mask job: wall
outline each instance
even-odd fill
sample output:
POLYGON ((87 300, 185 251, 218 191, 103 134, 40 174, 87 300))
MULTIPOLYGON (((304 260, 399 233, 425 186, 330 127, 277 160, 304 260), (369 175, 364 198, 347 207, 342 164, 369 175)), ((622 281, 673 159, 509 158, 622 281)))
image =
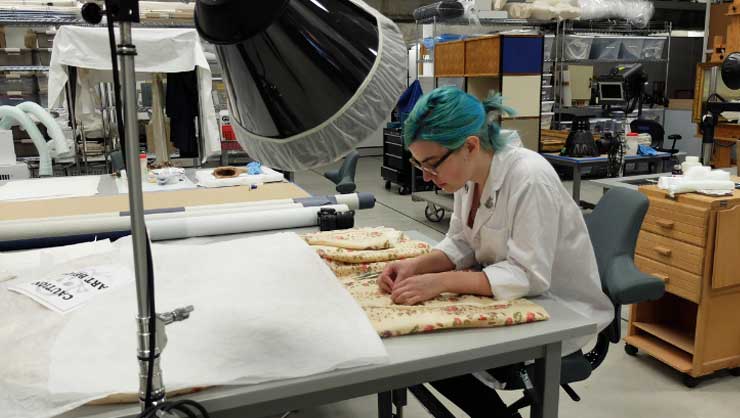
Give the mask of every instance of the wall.
MULTIPOLYGON (((701 138, 697 136, 697 127, 692 121, 692 110, 672 110, 670 109, 666 111, 666 120, 664 124, 664 128, 666 137, 673 134, 678 134, 682 136, 681 140, 677 141, 676 148, 690 156, 699 156, 701 151, 701 138)), ((664 147, 670 147, 672 142, 667 140, 664 143, 664 147)))

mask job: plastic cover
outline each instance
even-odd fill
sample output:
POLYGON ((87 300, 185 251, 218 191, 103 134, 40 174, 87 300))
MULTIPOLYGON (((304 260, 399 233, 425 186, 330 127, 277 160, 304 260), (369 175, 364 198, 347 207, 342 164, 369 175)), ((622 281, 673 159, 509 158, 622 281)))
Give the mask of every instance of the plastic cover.
POLYGON ((420 7, 414 10, 413 15, 414 19, 419 20, 423 20, 436 17, 445 18, 453 18, 462 16, 465 12, 463 5, 457 1, 441 1, 420 7))
POLYGON ((586 20, 597 20, 613 18, 621 18, 641 27, 646 26, 653 16, 655 10, 652 2, 643 0, 579 0, 581 9, 581 19, 586 20))
POLYGON ((663 52, 666 40, 665 38, 645 38, 642 52, 641 57, 643 59, 653 59, 658 60, 663 58, 663 52))
POLYGON ((365 81, 346 105, 331 118, 315 128, 286 139, 277 139, 252 134, 237 123, 233 123, 237 136, 242 144, 246 144, 250 156, 274 167, 293 170, 303 170, 335 162, 357 147, 360 142, 376 132, 390 114, 406 85, 407 49, 402 35, 395 23, 360 0, 349 0, 364 9, 377 19, 379 36, 378 57, 365 81))
POLYGON ((584 60, 589 58, 593 39, 589 36, 567 35, 565 42, 565 58, 571 60, 584 60))

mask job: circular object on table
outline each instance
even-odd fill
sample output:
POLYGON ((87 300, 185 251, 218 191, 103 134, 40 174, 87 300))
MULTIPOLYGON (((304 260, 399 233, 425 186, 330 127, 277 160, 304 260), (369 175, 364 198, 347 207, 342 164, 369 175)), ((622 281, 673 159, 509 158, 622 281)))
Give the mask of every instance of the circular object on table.
POLYGON ((687 374, 686 373, 683 377, 683 382, 686 387, 691 388, 695 388, 699 383, 699 379, 691 376, 687 374))
POLYGON ((628 355, 633 356, 637 355, 638 351, 637 347, 627 344, 625 344, 625 348, 624 346, 625 351, 628 355))

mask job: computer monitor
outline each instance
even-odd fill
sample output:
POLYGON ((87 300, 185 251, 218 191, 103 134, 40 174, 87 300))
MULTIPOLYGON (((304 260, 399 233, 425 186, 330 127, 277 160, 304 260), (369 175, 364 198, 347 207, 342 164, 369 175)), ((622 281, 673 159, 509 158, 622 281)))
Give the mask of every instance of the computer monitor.
POLYGON ((624 89, 624 83, 619 81, 600 81, 598 85, 599 89, 599 99, 601 104, 623 104, 626 100, 624 89))

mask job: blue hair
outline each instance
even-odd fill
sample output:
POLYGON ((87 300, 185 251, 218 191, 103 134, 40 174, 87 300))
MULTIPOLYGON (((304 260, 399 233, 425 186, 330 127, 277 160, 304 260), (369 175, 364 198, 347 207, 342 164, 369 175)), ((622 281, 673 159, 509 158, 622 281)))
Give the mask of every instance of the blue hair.
POLYGON ((488 113, 493 112, 499 112, 514 115, 516 111, 503 105, 501 95, 492 91, 484 102, 454 86, 444 86, 436 89, 421 97, 410 113, 404 124, 404 142, 407 147, 416 140, 423 140, 435 142, 451 150, 455 150, 461 147, 469 136, 479 136, 483 148, 496 151, 505 147, 507 143, 505 138, 500 135, 500 128, 493 117, 489 118, 488 113))

